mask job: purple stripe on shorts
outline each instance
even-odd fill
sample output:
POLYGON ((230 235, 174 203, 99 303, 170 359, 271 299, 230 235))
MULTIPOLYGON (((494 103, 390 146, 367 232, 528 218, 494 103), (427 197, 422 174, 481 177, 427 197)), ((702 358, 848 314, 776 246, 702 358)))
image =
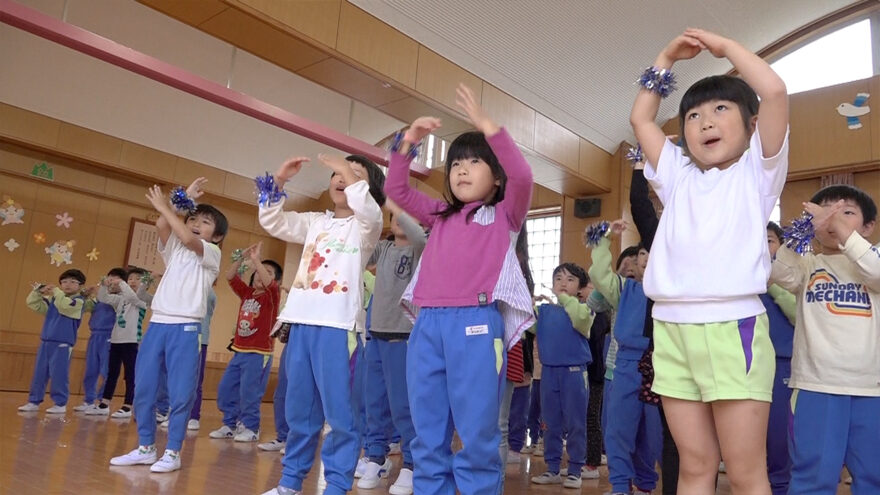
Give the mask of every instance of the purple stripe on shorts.
POLYGON ((739 320, 738 325, 742 346, 746 362, 746 372, 749 373, 753 357, 752 352, 752 344, 754 337, 754 329, 756 321, 756 317, 755 316, 739 320))

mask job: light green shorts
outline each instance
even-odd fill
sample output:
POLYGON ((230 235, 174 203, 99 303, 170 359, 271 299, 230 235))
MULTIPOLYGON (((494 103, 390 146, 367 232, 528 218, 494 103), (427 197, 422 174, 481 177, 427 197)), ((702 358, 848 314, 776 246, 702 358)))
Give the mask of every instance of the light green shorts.
POLYGON ((679 324, 654 320, 654 341, 653 364, 655 376, 652 389, 657 394, 679 399, 705 402, 748 399, 768 402, 772 402, 772 390, 775 371, 775 353, 769 335, 768 319, 766 313, 736 321, 699 324, 679 324))

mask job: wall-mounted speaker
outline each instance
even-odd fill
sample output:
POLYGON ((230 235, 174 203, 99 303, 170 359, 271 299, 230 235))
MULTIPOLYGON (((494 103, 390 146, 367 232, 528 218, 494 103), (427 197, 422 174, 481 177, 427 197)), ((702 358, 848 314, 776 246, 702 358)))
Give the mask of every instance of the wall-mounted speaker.
POLYGON ((601 199, 595 198, 584 198, 582 199, 575 199, 574 208, 574 216, 577 218, 591 218, 601 216, 601 199))

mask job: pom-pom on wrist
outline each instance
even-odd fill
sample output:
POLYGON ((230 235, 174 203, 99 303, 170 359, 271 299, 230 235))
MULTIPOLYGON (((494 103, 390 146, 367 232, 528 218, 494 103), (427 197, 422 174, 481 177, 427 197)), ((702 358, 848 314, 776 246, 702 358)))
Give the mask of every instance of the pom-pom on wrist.
POLYGON ((417 158, 421 142, 415 144, 411 144, 404 140, 405 132, 403 131, 399 131, 394 136, 389 146, 389 151, 393 153, 399 153, 405 145, 409 145, 409 148, 405 155, 408 160, 412 161, 417 158))
POLYGON ((803 255, 812 251, 812 247, 811 242, 815 236, 815 231, 812 222, 813 216, 805 211, 801 216, 793 220, 791 226, 783 227, 783 241, 784 245, 798 254, 803 255))
POLYGON ((610 223, 606 220, 590 226, 585 230, 584 241, 587 246, 594 246, 598 245, 602 238, 606 236, 610 229, 610 223))
POLYGON ((192 214, 196 209, 196 202, 188 196, 186 191, 182 186, 178 186, 171 190, 170 201, 175 210, 184 214, 192 214))
POLYGON ((652 66, 645 69, 637 81, 640 86, 649 91, 658 94, 661 98, 665 98, 676 89, 676 80, 674 75, 669 69, 665 69, 652 66))
POLYGON ((287 193, 277 184, 273 175, 266 171, 265 175, 256 177, 255 180, 257 200, 260 207, 270 206, 280 201, 287 197, 287 193))
POLYGON ((630 147, 628 151, 625 156, 630 163, 630 165, 634 167, 637 163, 644 162, 644 155, 641 148, 640 143, 635 147, 630 147))

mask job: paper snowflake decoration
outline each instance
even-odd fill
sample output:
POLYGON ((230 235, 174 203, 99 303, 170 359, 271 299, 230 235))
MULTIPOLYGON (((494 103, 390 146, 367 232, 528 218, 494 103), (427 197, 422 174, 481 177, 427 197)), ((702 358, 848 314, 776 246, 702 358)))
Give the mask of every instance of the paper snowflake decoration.
POLYGON ((56 215, 57 223, 56 221, 56 226, 66 228, 70 228, 70 225, 74 219, 73 217, 69 216, 68 212, 64 212, 56 215))
POLYGON ((24 224, 22 218, 24 215, 24 210, 18 206, 12 198, 7 198, 0 206, 0 225, 15 224, 24 224))
POLYGON ((34 234, 33 238, 34 238, 35 243, 40 244, 42 244, 46 242, 46 236, 44 233, 40 232, 41 233, 34 234))
POLYGON ((93 248, 91 251, 86 254, 86 257, 91 261, 97 261, 98 257, 99 257, 100 253, 97 249, 98 248, 93 248))
POLYGON ((18 242, 13 238, 9 238, 4 244, 4 246, 10 251, 8 252, 12 252, 20 246, 18 242))

